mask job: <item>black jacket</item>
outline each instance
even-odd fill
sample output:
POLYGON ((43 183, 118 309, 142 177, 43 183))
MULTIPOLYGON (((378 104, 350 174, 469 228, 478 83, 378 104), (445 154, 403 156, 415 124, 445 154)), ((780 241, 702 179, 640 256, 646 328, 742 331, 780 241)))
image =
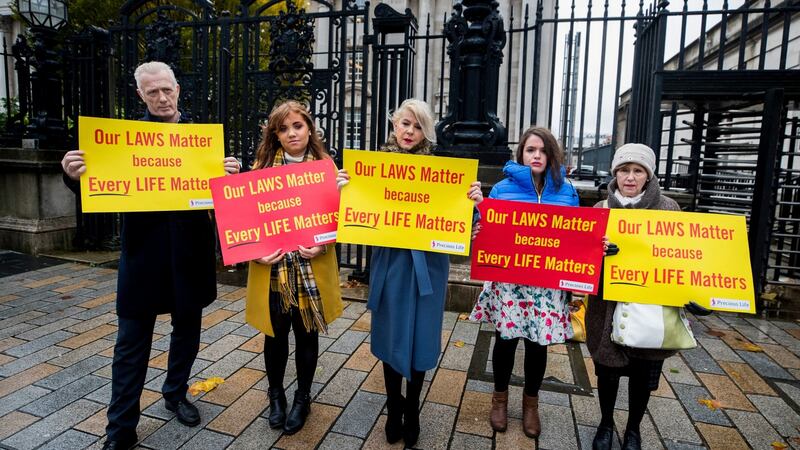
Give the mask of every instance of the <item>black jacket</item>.
MULTIPOLYGON (((173 313, 180 316, 197 314, 199 310, 213 302, 217 295, 216 286, 216 271, 215 236, 209 210, 192 211, 138 212, 122 214, 121 245, 117 292, 117 315, 127 318, 147 318, 156 314, 173 313)), ((65 175, 64 179, 72 191, 79 193, 79 184, 65 175)), ((146 112, 142 120, 155 122, 160 121, 146 112)))

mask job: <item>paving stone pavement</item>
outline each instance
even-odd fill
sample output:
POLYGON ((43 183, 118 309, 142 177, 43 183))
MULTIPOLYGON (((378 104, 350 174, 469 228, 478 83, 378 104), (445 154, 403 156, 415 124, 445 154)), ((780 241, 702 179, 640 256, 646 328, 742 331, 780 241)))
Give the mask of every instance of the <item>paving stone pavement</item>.
MULTIPOLYGON (((320 358, 312 393, 315 400, 305 429, 290 437, 268 427, 267 387, 262 354, 263 336, 244 323, 244 289, 219 284, 219 299, 204 311, 201 351, 193 368, 191 382, 217 375, 227 381, 211 392, 190 398, 200 410, 204 421, 196 428, 183 427, 165 407, 159 391, 165 377, 170 326, 169 315, 157 319, 138 432, 142 449, 345 449, 402 448, 386 444, 383 429, 386 419, 382 367, 369 351, 369 313, 362 302, 347 302, 343 315, 320 340, 320 358)), ((30 261, 29 269, 0 277, 0 449, 98 449, 103 445, 107 402, 110 396, 110 366, 117 326, 114 310, 116 270, 68 263, 30 261)), ((645 448, 800 448, 800 324, 725 314, 714 314, 706 318, 692 318, 700 346, 666 360, 659 390, 655 391, 641 428, 645 448)), ((487 422, 492 393, 491 352, 494 332, 450 311, 443 320, 442 351, 438 368, 427 373, 421 407, 422 430, 417 449, 503 449, 508 448, 589 449, 600 416, 593 365, 584 344, 550 346, 546 379, 539 399, 544 434, 536 441, 523 436, 521 422, 522 368, 523 346, 519 346, 510 394, 509 427, 505 433, 494 433, 487 422)), ((615 416, 618 437, 623 434, 627 413, 627 383, 622 383, 615 416)), ((285 379, 290 399, 296 383, 292 355, 285 379)))

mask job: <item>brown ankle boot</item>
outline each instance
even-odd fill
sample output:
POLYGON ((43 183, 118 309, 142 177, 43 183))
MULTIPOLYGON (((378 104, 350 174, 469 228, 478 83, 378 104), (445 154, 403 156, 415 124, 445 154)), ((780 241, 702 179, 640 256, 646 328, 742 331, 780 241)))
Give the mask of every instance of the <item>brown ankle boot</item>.
POLYGON ((498 432, 504 432, 507 428, 507 415, 508 393, 508 389, 504 392, 494 392, 492 398, 492 405, 490 413, 490 422, 492 429, 498 432))
POLYGON ((537 438, 541 432, 541 424, 538 411, 538 396, 529 396, 523 393, 523 428, 525 435, 531 438, 537 438))

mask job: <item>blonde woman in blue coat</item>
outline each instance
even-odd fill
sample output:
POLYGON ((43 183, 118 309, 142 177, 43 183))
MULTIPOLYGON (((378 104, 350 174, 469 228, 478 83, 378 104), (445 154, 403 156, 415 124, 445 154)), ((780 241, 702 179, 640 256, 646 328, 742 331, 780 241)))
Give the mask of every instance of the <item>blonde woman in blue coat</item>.
MULTIPOLYGON (((370 291, 367 307, 371 312, 371 351, 383 364, 386 391, 388 416, 385 428, 387 442, 394 443, 404 438, 406 447, 414 447, 419 435, 419 403, 425 372, 435 367, 441 352, 441 338, 443 315, 449 268, 448 254, 393 248, 373 247, 370 269, 370 291), (406 378, 406 398, 401 395, 402 379, 406 378)), ((411 154, 430 155, 435 134, 433 114, 427 103, 416 99, 408 99, 402 103, 392 116, 393 132, 380 151, 411 154)), ((479 182, 474 182, 466 195, 477 204, 483 199, 479 182)), ((347 175, 340 172, 340 186, 347 175)))

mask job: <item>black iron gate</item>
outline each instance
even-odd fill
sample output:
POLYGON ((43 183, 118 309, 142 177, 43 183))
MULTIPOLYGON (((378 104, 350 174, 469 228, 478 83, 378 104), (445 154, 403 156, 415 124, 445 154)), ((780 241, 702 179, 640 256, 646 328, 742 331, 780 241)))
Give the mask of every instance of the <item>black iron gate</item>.
MULTIPOLYGON (((225 130, 226 154, 242 158, 246 168, 252 162, 255 148, 260 138, 260 127, 273 107, 282 100, 293 99, 308 104, 331 155, 337 156, 356 133, 345 133, 344 93, 348 84, 360 91, 366 89, 366 81, 357 68, 368 50, 360 41, 365 33, 368 11, 363 3, 352 0, 344 2, 339 10, 325 0, 309 1, 306 9, 298 8, 298 0, 274 0, 263 3, 244 0, 234 12, 224 11, 218 18, 209 2, 196 0, 193 8, 180 7, 155 0, 130 2, 122 12, 121 26, 110 28, 112 50, 111 73, 115 88, 113 115, 123 118, 135 118, 143 113, 144 106, 136 95, 132 72, 138 64, 151 60, 161 60, 172 66, 181 85, 181 110, 196 122, 223 123, 225 130)), ((367 124, 361 123, 361 132, 367 124)))
MULTIPOLYGON (((753 207, 764 207, 769 220, 758 228, 772 238, 753 247, 753 260, 762 261, 755 274, 761 281, 796 284, 800 258, 798 193, 797 102, 800 98, 800 67, 790 59, 791 27, 800 15, 800 1, 747 2, 737 7, 690 9, 688 1, 594 2, 539 0, 505 3, 507 29, 497 116, 509 129, 509 142, 532 122, 553 128, 581 165, 583 150, 630 141, 647 142, 657 151, 664 188, 694 194, 696 209, 755 215, 753 207), (746 127, 763 129, 770 114, 783 123, 778 137, 766 145, 776 151, 773 179, 764 177, 772 165, 762 161, 761 134, 741 134, 746 127), (767 90, 783 88, 783 103, 773 112, 766 107, 767 90), (583 33, 583 47, 576 46, 578 33, 583 33), (699 99, 710 92, 713 98, 699 99)), ((209 0, 195 0, 174 4, 161 0, 132 0, 125 5, 119 25, 107 30, 93 30, 70 40, 65 100, 66 116, 74 121, 78 115, 135 118, 144 110, 133 85, 132 68, 147 59, 161 59, 173 65, 182 87, 181 107, 195 121, 225 124, 226 152, 251 163, 261 123, 277 100, 293 97, 308 101, 331 152, 339 161, 343 148, 375 148, 386 138, 388 112, 405 97, 418 96, 435 106, 440 118, 453 102, 445 85, 451 77, 445 29, 458 13, 419 26, 409 10, 403 15, 380 3, 370 19, 368 2, 351 0, 336 3, 323 0, 244 0, 231 12, 216 11, 209 0)), ((118 223, 113 216, 83 215, 84 231, 92 228, 95 242, 113 242, 118 223)), ((343 248, 343 263, 363 270, 367 253, 361 247, 343 248)))
MULTIPOLYGON (((126 3, 121 12, 120 24, 107 30, 90 30, 69 42, 75 69, 68 83, 73 99, 82 99, 68 108, 67 114, 76 124, 78 115, 136 119, 144 113, 144 105, 137 96, 133 70, 142 62, 159 59, 172 67, 181 86, 180 108, 191 120, 201 123, 220 123, 224 125, 226 155, 237 156, 247 168, 252 164, 262 125, 275 105, 290 98, 308 105, 328 150, 339 165, 344 148, 373 149, 384 142, 388 128, 387 117, 390 111, 413 93, 413 36, 416 31, 416 19, 409 13, 401 14, 384 4, 376 5, 373 33, 369 26, 369 4, 359 0, 345 0, 339 5, 323 0, 304 2, 294 0, 242 1, 235 11, 217 14, 209 1, 199 0, 181 6, 158 0, 140 0, 126 3), (373 75, 368 77, 371 62, 373 75)), ((78 205, 79 241, 89 247, 107 247, 118 242, 119 220, 115 214, 82 215, 78 205)), ((363 246, 341 245, 341 266, 353 268, 357 274, 365 274, 369 254, 363 246)))
POLYGON ((685 37, 689 14, 685 4, 682 12, 669 12, 664 1, 649 18, 637 23, 637 60, 628 126, 628 140, 650 143, 660 157, 664 188, 683 190, 693 195, 690 210, 742 215, 747 219, 751 265, 757 296, 770 284, 800 285, 798 260, 800 237, 795 232, 799 212, 796 207, 796 129, 791 130, 791 123, 796 123, 800 96, 800 71, 787 60, 790 47, 789 32, 793 18, 800 16, 800 1, 786 1, 771 7, 768 1, 762 7, 747 5, 730 11, 725 4, 721 10, 703 9, 700 14, 701 32, 696 42, 687 45, 685 37), (680 18, 680 53, 665 62, 663 50, 670 17, 680 18), (688 156, 682 149, 688 147, 688 156))

